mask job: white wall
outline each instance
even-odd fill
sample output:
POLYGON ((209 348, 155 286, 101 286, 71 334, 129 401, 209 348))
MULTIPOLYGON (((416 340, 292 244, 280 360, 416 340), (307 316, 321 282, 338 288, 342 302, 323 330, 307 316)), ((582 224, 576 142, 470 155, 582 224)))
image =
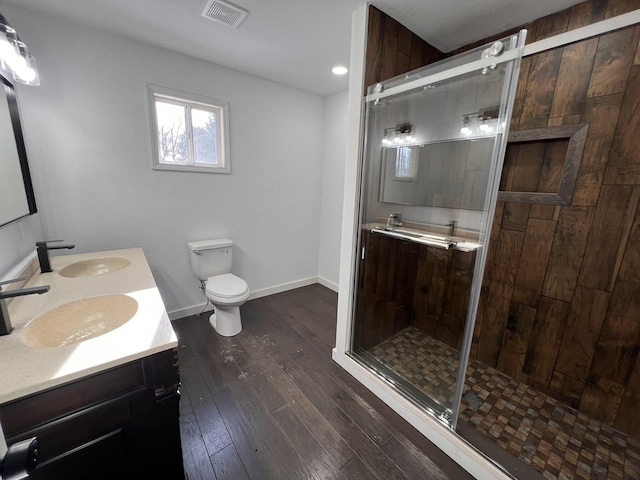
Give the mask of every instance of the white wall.
POLYGON ((321 97, 146 44, 6 4, 3 11, 37 58, 41 77, 40 87, 20 87, 19 92, 26 140, 29 145, 30 163, 45 235, 77 244, 73 253, 143 246, 169 313, 205 303, 198 282, 191 272, 186 242, 227 235, 236 242, 234 272, 247 280, 253 292, 263 293, 317 280, 318 270, 324 115, 325 103, 321 97), (183 172, 153 171, 152 167, 145 82, 230 101, 231 155, 232 175, 183 172))
POLYGON ((340 250, 342 219, 342 209, 344 182, 344 174, 346 154, 348 91, 326 98, 325 103, 325 117, 324 156, 322 182, 322 198, 320 222, 319 251, 319 259, 318 274, 320 283, 337 291, 338 286, 340 263, 340 250))
POLYGON ((42 227, 39 214, 35 214, 8 225, 4 227, 0 228, 0 281, 8 280, 17 276, 19 272, 13 272, 13 267, 16 267, 27 255, 35 255, 35 242, 42 239, 42 227))

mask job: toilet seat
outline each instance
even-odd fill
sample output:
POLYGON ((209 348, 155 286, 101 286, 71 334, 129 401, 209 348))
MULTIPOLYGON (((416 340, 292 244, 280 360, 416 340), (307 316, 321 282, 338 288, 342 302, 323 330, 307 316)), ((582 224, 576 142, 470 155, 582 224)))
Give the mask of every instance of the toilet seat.
POLYGON ((250 294, 248 285, 246 281, 230 273, 209 277, 206 282, 206 293, 208 298, 215 304, 232 304, 237 302, 246 300, 250 294))

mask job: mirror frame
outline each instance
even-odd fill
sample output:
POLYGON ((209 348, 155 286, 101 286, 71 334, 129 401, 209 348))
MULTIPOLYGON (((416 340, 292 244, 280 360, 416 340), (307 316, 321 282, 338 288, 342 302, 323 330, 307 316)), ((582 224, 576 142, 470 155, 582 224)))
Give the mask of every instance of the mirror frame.
POLYGON ((17 99, 13 84, 6 79, 1 73, 0 78, 2 82, 11 120, 15 142, 23 180, 28 207, 29 212, 0 224, 0 228, 33 214, 37 213, 37 209, 33 187, 27 157, 25 144, 21 125, 17 99))

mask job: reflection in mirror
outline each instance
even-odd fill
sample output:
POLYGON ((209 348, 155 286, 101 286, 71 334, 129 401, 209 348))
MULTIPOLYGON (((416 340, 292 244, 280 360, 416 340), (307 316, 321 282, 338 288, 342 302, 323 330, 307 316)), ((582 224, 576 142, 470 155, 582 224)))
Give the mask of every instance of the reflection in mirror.
POLYGON ((12 84, 1 75, 0 75, 5 95, 0 101, 0 227, 8 224, 33 213, 37 211, 26 154, 15 93, 12 84))
POLYGON ((495 136, 484 138, 478 138, 405 146, 382 148, 381 176, 379 195, 379 202, 408 205, 456 208, 471 210, 482 210, 488 182, 489 167, 495 136))

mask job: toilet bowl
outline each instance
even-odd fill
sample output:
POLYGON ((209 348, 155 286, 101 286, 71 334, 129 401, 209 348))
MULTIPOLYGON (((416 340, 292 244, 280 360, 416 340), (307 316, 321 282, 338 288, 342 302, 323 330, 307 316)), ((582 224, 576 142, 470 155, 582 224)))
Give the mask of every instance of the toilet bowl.
POLYGON ((210 317, 210 323, 219 334, 225 336, 234 336, 241 332, 242 328, 241 319, 239 308, 248 299, 250 292, 248 285, 244 280, 230 273, 211 277, 205 281, 205 289, 207 297, 214 306, 214 312, 210 317))
POLYGON ((214 305, 214 312, 209 319, 216 332, 224 336, 234 336, 241 332, 242 326, 239 307, 250 297, 250 289, 245 280, 231 273, 233 240, 225 239, 216 239, 188 243, 190 254, 192 270, 201 281, 208 299, 214 305))

